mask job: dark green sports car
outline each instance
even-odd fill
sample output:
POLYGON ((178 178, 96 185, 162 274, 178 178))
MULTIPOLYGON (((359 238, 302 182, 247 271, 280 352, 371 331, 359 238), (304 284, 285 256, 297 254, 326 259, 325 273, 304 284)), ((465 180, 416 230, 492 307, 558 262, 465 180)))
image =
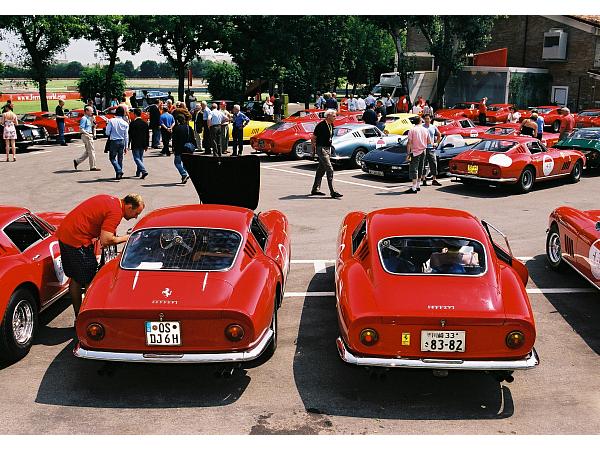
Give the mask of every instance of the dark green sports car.
POLYGON ((587 168, 596 168, 600 167, 600 127, 596 127, 592 128, 584 128, 575 130, 566 138, 558 142, 554 146, 554 148, 563 149, 573 149, 578 150, 585 154, 587 162, 587 168))

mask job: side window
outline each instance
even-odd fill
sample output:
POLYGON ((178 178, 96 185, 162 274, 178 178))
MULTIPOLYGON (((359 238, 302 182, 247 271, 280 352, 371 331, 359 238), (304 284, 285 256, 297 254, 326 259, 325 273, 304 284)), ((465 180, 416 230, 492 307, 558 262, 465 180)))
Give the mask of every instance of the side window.
POLYGON ((265 250, 266 245, 268 238, 268 234, 265 228, 257 217, 255 216, 252 221, 250 231, 257 241, 262 249, 265 250))
POLYGON ((378 130, 375 128, 365 128, 364 130, 363 128, 363 133, 366 138, 370 138, 379 136, 379 135, 376 130, 378 130))
POLYGON ((42 238, 43 239, 44 239, 49 236, 50 233, 47 230, 36 218, 30 215, 27 216, 27 217, 31 224, 42 238))
POLYGON ((532 141, 527 144, 528 148, 532 154, 543 152, 544 150, 540 145, 538 142, 532 141))
POLYGON ((471 127, 470 122, 467 120, 461 120, 460 122, 460 126, 463 128, 467 128, 471 127))
POLYGON ((22 252, 37 242, 41 241, 43 239, 31 223, 24 215, 4 228, 4 232, 20 251, 22 252))
POLYGON ((362 219, 364 220, 362 221, 354 232, 352 238, 352 253, 354 254, 361 243, 364 239, 366 235, 366 219, 362 219))

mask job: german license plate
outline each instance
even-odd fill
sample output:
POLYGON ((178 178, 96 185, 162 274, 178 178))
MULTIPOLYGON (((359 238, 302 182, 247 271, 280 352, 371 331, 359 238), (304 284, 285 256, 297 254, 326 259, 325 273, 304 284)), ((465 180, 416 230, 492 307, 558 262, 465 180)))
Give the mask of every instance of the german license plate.
POLYGON ((146 322, 146 344, 150 346, 177 346, 181 345, 180 328, 180 322, 146 322))
POLYGON ((383 171, 371 170, 369 168, 368 173, 370 174, 383 177, 384 176, 384 172, 383 171))
POLYGON ((476 165, 468 165, 467 168, 468 173, 471 174, 475 174, 475 176, 478 172, 478 166, 476 165))
POLYGON ((426 352, 426 351, 439 352, 465 352, 465 345, 466 331, 453 331, 431 330, 421 330, 421 351, 426 352))

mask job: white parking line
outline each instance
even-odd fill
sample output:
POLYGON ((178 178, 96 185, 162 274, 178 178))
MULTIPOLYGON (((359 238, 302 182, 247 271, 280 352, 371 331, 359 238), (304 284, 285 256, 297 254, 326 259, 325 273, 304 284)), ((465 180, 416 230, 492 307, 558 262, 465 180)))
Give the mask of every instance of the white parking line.
MULTIPOLYGON (((368 184, 360 183, 344 180, 337 178, 336 182, 353 185, 365 187, 374 189, 379 190, 390 191, 401 188, 406 188, 405 185, 396 186, 392 187, 385 187, 372 185, 368 184)), ((303 173, 289 170, 281 169, 274 167, 269 167, 265 166, 264 168, 270 170, 278 171, 292 174, 314 178, 314 173, 303 173)))
POLYGON ((31 153, 29 154, 33 156, 47 153, 51 153, 51 151, 49 150, 44 150, 42 151, 38 151, 34 153, 31 153))
MULTIPOLYGON (((596 292, 596 290, 591 288, 527 288, 526 290, 528 294, 561 294, 584 293, 589 293, 596 292)), ((290 298, 296 298, 327 297, 335 297, 335 291, 310 291, 308 292, 286 292, 283 297, 290 298)))
POLYGON ((266 168, 270 168, 284 166, 294 165, 302 163, 304 161, 290 161, 288 162, 281 163, 277 163, 269 164, 262 167, 266 168))

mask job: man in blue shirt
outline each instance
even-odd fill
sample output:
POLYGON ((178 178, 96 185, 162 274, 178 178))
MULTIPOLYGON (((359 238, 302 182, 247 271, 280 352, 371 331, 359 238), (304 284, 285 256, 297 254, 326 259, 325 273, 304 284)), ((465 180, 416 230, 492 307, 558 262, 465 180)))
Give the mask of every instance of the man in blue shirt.
POLYGON ((233 151, 232 156, 241 156, 243 149, 243 131, 244 127, 248 124, 250 120, 244 113, 240 111, 240 105, 235 104, 233 107, 232 130, 233 147, 233 151))
POLYGON ((427 186, 425 167, 426 161, 429 165, 430 172, 432 176, 432 185, 437 186, 442 186, 436 178, 437 176, 437 163, 436 150, 434 145, 439 143, 441 140, 441 134, 437 127, 432 122, 432 118, 430 114, 426 114, 423 116, 424 122, 423 127, 428 130, 431 140, 431 144, 428 144, 424 155, 421 159, 422 186, 427 186))
POLYGON ((163 150, 162 148, 161 154, 165 156, 170 156, 170 142, 171 140, 173 127, 175 126, 175 121, 173 116, 169 112, 167 106, 163 106, 162 111, 163 111, 160 117, 160 127, 163 145, 163 150))
POLYGON ((534 120, 536 120, 537 127, 537 139, 542 140, 545 123, 544 118, 538 114, 537 110, 533 109, 535 110, 532 110, 532 119, 534 114, 538 117, 534 120))
POLYGON ((90 171, 99 171, 100 169, 96 167, 96 159, 93 138, 93 106, 86 106, 84 110, 84 114, 81 119, 79 125, 80 126, 81 138, 85 147, 85 151, 80 157, 73 160, 74 169, 77 170, 78 165, 89 158, 90 171))

